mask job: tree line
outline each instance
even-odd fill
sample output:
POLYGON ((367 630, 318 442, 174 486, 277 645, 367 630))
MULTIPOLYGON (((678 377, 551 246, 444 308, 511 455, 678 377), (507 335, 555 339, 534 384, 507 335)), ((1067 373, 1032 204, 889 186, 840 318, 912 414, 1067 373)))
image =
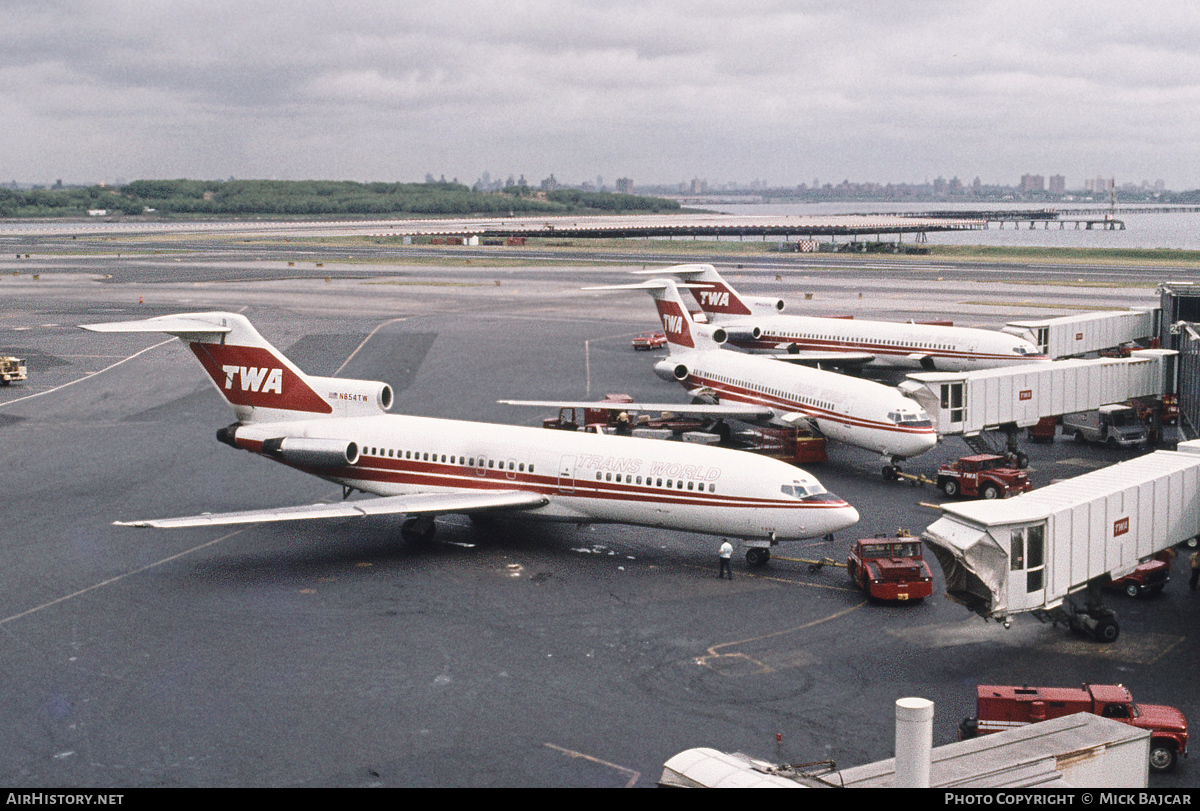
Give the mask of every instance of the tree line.
POLYGON ((207 181, 182 179, 174 180, 137 180, 123 186, 60 187, 30 190, 0 188, 0 217, 62 217, 85 216, 90 209, 130 215, 149 213, 162 216, 443 216, 608 213, 668 213, 680 209, 676 202, 660 198, 569 189, 541 192, 517 185, 498 192, 474 191, 462 184, 442 182, 410 183, 361 183, 346 181, 286 181, 252 180, 207 181))

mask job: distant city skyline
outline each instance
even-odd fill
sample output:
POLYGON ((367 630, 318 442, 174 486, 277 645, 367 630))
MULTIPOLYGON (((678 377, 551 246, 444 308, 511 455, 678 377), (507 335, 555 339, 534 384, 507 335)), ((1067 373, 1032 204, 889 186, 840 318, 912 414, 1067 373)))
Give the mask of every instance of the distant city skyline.
POLYGON ((812 180, 914 184, 939 176, 990 185, 1017 185, 1022 174, 1062 175, 1071 187, 1093 177, 1162 180, 1168 190, 1200 189, 1200 149, 1193 116, 1200 100, 1200 6, 1180 0, 1134 5, 1107 0, 1038 1, 862 0, 751 0, 736 5, 709 0, 528 0, 517 5, 485 0, 314 2, 200 0, 9 3, 0 16, 1 179, 42 185, 116 183, 121 180, 187 178, 312 179, 419 182, 427 172, 471 184, 486 171, 540 179, 632 178, 639 185, 768 178, 771 186, 799 186, 812 180))
MULTIPOLYGON (((373 180, 364 182, 394 182, 457 183, 478 191, 500 191, 511 186, 547 191, 566 188, 634 194, 664 193, 689 195, 755 192, 804 192, 845 189, 876 193, 890 189, 929 189, 933 194, 949 196, 977 196, 988 190, 1014 190, 1025 194, 1072 195, 1109 194, 1114 185, 1118 193, 1158 194, 1191 191, 1180 189, 1167 189, 1163 180, 1131 182, 1103 175, 1085 179, 1081 185, 1071 185, 1064 175, 1022 175, 1017 182, 985 184, 977 175, 969 184, 956 177, 948 179, 940 175, 934 179, 910 183, 886 183, 844 180, 834 183, 813 178, 810 183, 788 184, 773 184, 766 180, 711 182, 706 178, 697 177, 675 183, 638 183, 634 178, 620 177, 607 184, 602 175, 578 181, 557 178, 554 173, 535 181, 511 174, 493 176, 485 170, 474 183, 426 172, 423 180, 393 181, 373 180)), ((109 184, 91 184, 73 183, 58 177, 51 185, 12 180, 0 183, 0 187, 19 189, 39 188, 48 189, 97 185, 121 186, 133 181, 149 178, 120 179, 109 184)), ((231 177, 224 180, 261 179, 231 177)), ((308 180, 329 180, 329 178, 304 178, 308 180)), ((188 178, 195 180, 209 180, 205 178, 188 178)))

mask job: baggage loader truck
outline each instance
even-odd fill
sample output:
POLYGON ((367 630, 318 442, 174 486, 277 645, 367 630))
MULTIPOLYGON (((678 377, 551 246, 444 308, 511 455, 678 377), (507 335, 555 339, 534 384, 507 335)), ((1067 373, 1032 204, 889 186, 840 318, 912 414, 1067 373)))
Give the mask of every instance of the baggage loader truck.
POLYGON ((1062 623, 1104 642, 1114 642, 1120 631, 1115 614, 1101 603, 1102 587, 1134 571, 1139 563, 1157 552, 1200 535, 1200 440, 1180 443, 1178 451, 1159 451, 1004 500, 944 504, 942 517, 921 534, 944 570, 948 596, 984 617, 1010 624, 1012 616, 1028 612, 1041 620, 1062 623))

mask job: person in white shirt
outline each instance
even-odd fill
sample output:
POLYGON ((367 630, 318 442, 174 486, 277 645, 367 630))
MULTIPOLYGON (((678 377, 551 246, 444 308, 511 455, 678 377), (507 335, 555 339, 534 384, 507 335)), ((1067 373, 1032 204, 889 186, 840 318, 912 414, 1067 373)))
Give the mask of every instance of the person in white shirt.
POLYGON ((728 574, 728 579, 733 580, 731 565, 731 559, 733 548, 728 540, 724 540, 719 550, 719 572, 718 577, 721 578, 728 574))

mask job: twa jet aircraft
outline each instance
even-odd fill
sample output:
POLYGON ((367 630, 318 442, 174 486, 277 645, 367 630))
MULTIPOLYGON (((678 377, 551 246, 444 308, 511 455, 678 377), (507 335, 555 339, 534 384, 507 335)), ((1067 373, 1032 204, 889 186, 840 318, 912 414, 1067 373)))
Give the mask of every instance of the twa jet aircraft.
POLYGON ((780 461, 735 451, 680 443, 388 414, 393 390, 383 382, 307 376, 263 338, 244 316, 223 311, 163 316, 144 320, 83 326, 95 332, 163 332, 185 341, 238 419, 216 433, 220 441, 342 485, 344 498, 356 489, 379 498, 119 523, 125 526, 168 528, 386 514, 408 515, 402 533, 407 539, 432 536, 435 516, 445 514, 505 514, 572 523, 618 523, 745 538, 750 563, 765 563, 773 543, 827 535, 855 524, 860 516, 852 506, 826 491, 813 476, 780 461))
POLYGON ((755 353, 768 353, 777 359, 806 363, 825 362, 835 365, 870 365, 931 371, 966 371, 1049 360, 1034 344, 1010 334, 982 329, 908 323, 783 315, 783 300, 739 295, 710 264, 688 264, 657 270, 637 271, 643 275, 669 275, 684 280, 710 323, 723 328, 716 336, 731 347, 755 353))
POLYGON ((708 405, 571 403, 540 401, 500 401, 517 405, 600 408, 644 411, 665 410, 685 414, 767 421, 788 426, 807 424, 830 439, 881 453, 884 479, 893 479, 902 461, 932 449, 938 440, 930 418, 916 402, 892 387, 859 378, 801 366, 784 365, 768 358, 723 350, 711 336, 722 328, 693 323, 676 284, 672 279, 654 279, 639 284, 588 289, 646 289, 654 296, 670 349, 668 357, 654 365, 655 372, 664 379, 681 383, 697 401, 708 405))

